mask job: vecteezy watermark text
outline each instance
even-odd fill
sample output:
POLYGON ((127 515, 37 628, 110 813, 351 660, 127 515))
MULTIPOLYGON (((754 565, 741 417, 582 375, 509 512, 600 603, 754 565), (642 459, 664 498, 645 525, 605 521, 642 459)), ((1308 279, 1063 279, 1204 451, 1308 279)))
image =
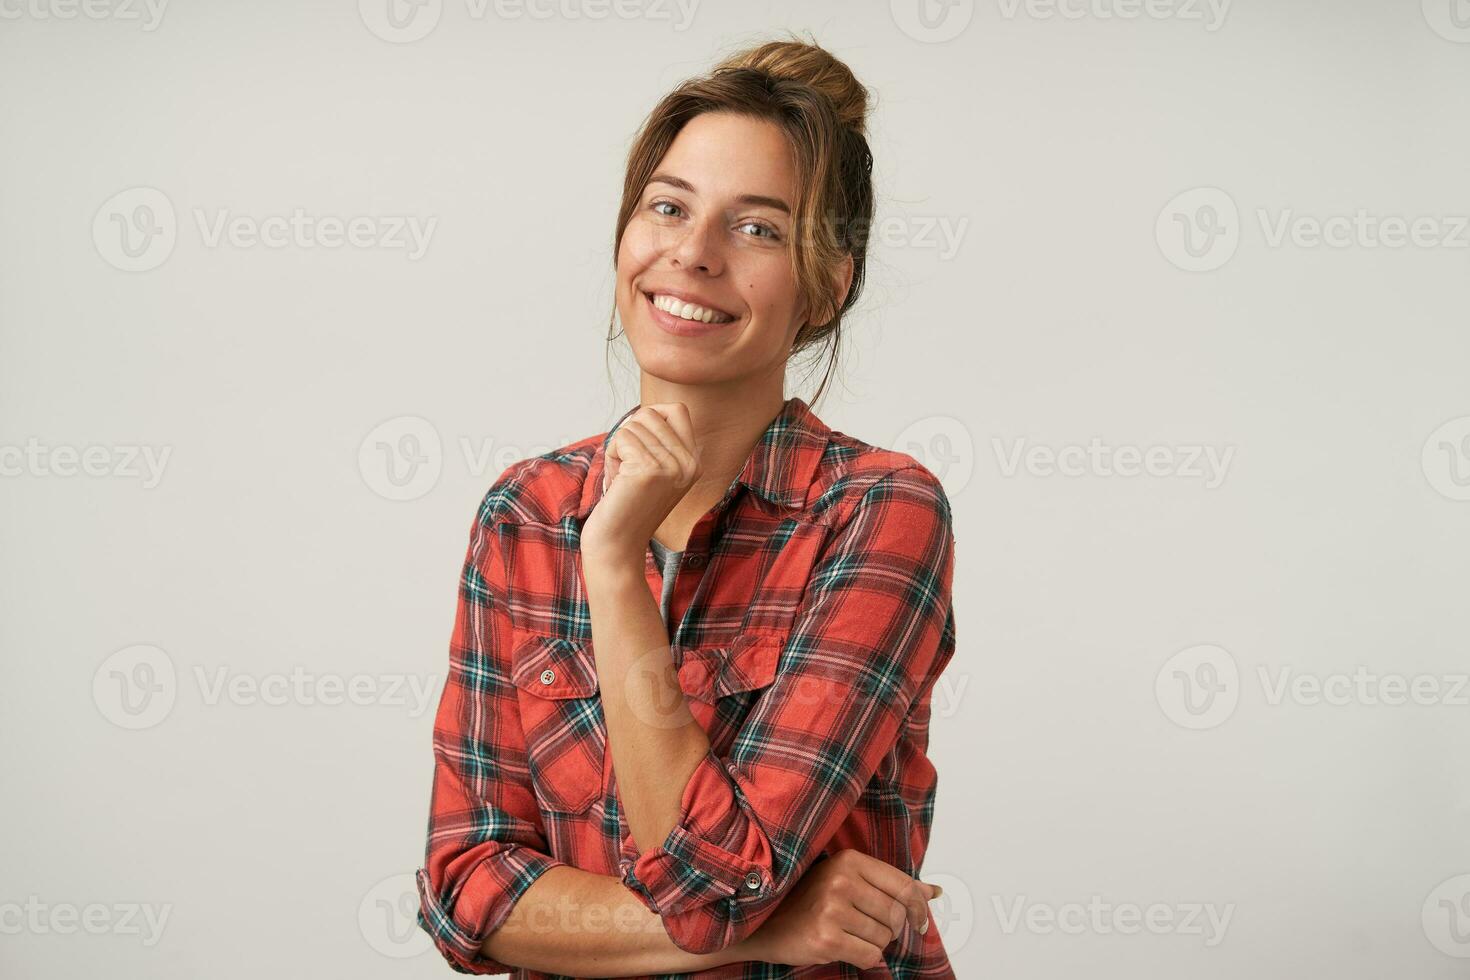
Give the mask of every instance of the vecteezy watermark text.
POLYGON ((1111 446, 1094 436, 1086 445, 1072 444, 1056 447, 1029 443, 1025 438, 1013 439, 1009 446, 1000 437, 992 437, 992 447, 1002 475, 1010 479, 1023 471, 1034 477, 1046 477, 1058 474, 1069 477, 1135 477, 1143 475, 1158 478, 1199 479, 1206 490, 1218 488, 1224 481, 1235 452, 1234 445, 1219 447, 1193 444, 1140 446, 1134 445, 1111 446))
MULTIPOLYGON (((1260 665, 1254 671, 1263 704, 1276 709, 1285 705, 1307 708, 1443 708, 1470 707, 1470 674, 1463 672, 1429 672, 1409 673, 1375 670, 1361 663, 1347 670, 1321 672, 1299 671, 1294 665, 1260 665)), ((1176 652, 1163 663, 1155 678, 1155 698, 1164 715, 1180 727, 1195 730, 1216 728, 1232 716, 1247 685, 1234 655, 1216 644, 1201 644, 1176 652)))
MULTIPOLYGON (((441 675, 402 673, 348 673, 312 670, 297 664, 285 672, 242 673, 222 664, 211 669, 195 664, 190 671, 201 702, 209 708, 224 704, 245 708, 263 706, 406 708, 410 717, 417 718, 429 709, 444 680, 441 675)), ((167 652, 152 644, 138 644, 114 652, 97 667, 91 684, 94 703, 104 718, 121 728, 139 730, 154 727, 171 715, 182 686, 173 660, 167 652)))
MULTIPOLYGON (((313 213, 299 206, 286 213, 260 215, 239 213, 230 208, 194 208, 190 212, 203 248, 328 250, 347 249, 403 252, 409 261, 417 261, 425 255, 437 226, 438 217, 407 214, 349 214, 313 213)), ((114 268, 129 272, 147 271, 161 266, 174 251, 181 229, 171 198, 156 188, 140 186, 124 190, 106 200, 93 217, 92 238, 99 255, 114 268)))
POLYGON ((47 902, 32 894, 23 902, 0 902, 0 934, 70 935, 80 931, 95 935, 139 935, 143 946, 152 947, 159 942, 173 907, 172 903, 160 904, 127 902, 99 903, 47 902))
POLYGON ((172 450, 172 446, 128 445, 92 445, 81 447, 66 444, 46 445, 34 436, 22 444, 0 444, 0 477, 56 477, 67 478, 79 475, 101 478, 141 479, 143 489, 152 489, 160 484, 172 450))
POLYGON ((1086 902, 1049 903, 1029 901, 1024 894, 1007 901, 998 895, 992 896, 992 902, 1001 931, 1008 935, 1021 931, 1042 935, 1057 933, 1069 935, 1133 935, 1143 932, 1157 935, 1201 936, 1205 947, 1213 947, 1223 941, 1235 909, 1234 903, 1218 906, 1212 903, 1172 903, 1156 902, 1145 905, 1129 902, 1112 903, 1095 894, 1086 902))
POLYGON ((1061 19, 1066 20, 1133 20, 1137 19, 1191 21, 1202 22, 1205 32, 1214 32, 1222 28, 1233 0, 996 0, 1003 18, 1011 21, 1023 15, 1030 19, 1041 20, 1061 19))
POLYGON ((0 20, 74 20, 80 18, 97 21, 141 22, 141 31, 152 32, 160 25, 169 0, 0 0, 0 20))
MULTIPOLYGON (((462 0, 463 16, 473 21, 514 21, 601 22, 609 20, 639 20, 653 23, 669 22, 673 31, 682 32, 690 28, 700 0, 462 0)), ((365 27, 381 40, 399 44, 419 41, 435 31, 448 5, 444 0, 358 0, 359 14, 365 27)))

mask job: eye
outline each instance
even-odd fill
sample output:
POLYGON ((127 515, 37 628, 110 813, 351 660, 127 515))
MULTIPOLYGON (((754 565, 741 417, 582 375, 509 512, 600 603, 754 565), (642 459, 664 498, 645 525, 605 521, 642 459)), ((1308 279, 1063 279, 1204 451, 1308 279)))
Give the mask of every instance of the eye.
POLYGON ((743 228, 752 227, 762 230, 765 234, 753 236, 756 237, 764 237, 773 240, 780 240, 780 235, 778 231, 772 227, 762 222, 751 220, 743 223, 737 227, 743 228))
POLYGON ((650 209, 654 210, 659 214, 672 217, 673 215, 657 210, 660 206, 666 206, 679 211, 678 205, 666 200, 658 200, 653 202, 649 205, 650 209))

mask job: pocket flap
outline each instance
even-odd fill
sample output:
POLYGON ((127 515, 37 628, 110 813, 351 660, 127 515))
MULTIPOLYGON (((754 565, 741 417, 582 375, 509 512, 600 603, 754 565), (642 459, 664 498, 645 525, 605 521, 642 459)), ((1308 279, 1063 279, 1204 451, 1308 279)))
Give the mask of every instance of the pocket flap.
POLYGON ((744 634, 728 645, 686 648, 678 671, 681 687, 690 696, 705 702, 712 702, 720 697, 765 687, 773 682, 779 657, 785 641, 785 637, 767 634, 744 634))
POLYGON ((578 642, 543 634, 517 630, 511 633, 513 642, 511 679, 516 686, 539 697, 557 699, 589 697, 598 691, 598 679, 590 641, 578 642))

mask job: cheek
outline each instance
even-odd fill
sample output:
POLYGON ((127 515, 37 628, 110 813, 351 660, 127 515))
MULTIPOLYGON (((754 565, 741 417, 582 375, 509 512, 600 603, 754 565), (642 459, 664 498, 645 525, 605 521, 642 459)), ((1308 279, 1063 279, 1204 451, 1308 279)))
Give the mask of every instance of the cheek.
POLYGON ((764 261, 738 271, 736 278, 742 295, 751 309, 762 315, 781 318, 789 316, 796 302, 794 282, 783 259, 778 262, 764 261))
POLYGON ((664 249, 665 243, 660 240, 660 230, 636 217, 626 226, 619 248, 619 263, 620 269, 625 262, 636 271, 641 271, 655 264, 664 249))

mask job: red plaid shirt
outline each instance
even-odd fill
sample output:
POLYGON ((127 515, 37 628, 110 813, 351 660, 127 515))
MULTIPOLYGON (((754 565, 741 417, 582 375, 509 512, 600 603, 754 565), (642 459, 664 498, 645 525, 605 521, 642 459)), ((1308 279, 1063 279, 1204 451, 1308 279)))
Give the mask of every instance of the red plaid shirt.
MULTIPOLYGON (((768 427, 722 500, 694 526, 676 577, 669 619, 672 655, 681 687, 712 745, 683 791, 680 820, 661 845, 638 853, 622 810, 601 706, 579 550, 579 530, 601 496, 605 446, 626 412, 608 432, 510 466, 488 491, 472 526, 433 745, 435 766, 425 866, 417 872, 421 924, 456 971, 542 980, 548 975, 495 962, 479 950, 537 876, 561 864, 620 878, 661 920, 675 944, 692 952, 713 952, 752 934, 814 862, 842 848, 856 848, 918 876, 928 844, 937 774, 927 755, 931 689, 955 650, 951 593, 954 547, 948 501, 937 478, 910 455, 874 447, 824 425, 800 398, 791 397, 768 427)), ((696 977, 954 977, 933 919, 926 935, 908 928, 884 950, 885 965, 865 972, 842 963, 802 969, 752 962, 689 974, 696 977)), ((650 549, 645 568, 656 600, 662 583, 650 549)))

